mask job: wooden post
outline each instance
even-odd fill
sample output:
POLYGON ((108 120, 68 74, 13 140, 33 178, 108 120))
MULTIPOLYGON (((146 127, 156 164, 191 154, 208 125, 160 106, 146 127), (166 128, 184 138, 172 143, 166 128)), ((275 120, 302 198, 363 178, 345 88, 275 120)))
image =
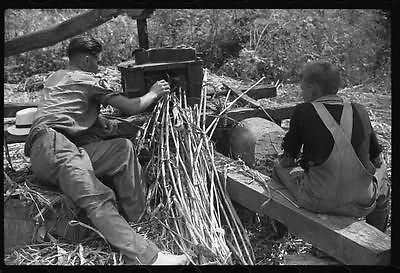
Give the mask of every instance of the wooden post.
POLYGON ((147 27, 147 23, 146 18, 142 18, 144 19, 137 19, 137 24, 139 43, 139 47, 144 49, 148 49, 149 47, 148 34, 147 27))

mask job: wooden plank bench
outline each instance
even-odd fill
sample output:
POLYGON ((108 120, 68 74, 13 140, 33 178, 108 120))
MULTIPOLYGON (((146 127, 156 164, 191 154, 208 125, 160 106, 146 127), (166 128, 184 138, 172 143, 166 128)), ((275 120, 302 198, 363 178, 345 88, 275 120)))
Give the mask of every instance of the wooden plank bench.
POLYGON ((286 255, 284 258, 284 265, 340 265, 340 263, 334 259, 330 257, 322 257, 320 258, 313 255, 309 253, 301 253, 303 254, 293 255, 286 255))
POLYGON ((221 154, 216 153, 215 160, 218 171, 222 178, 227 165, 227 189, 231 199, 246 207, 254 212, 266 215, 277 220, 287 226, 289 231, 309 242, 314 246, 340 262, 347 265, 386 265, 390 264, 391 247, 391 241, 389 236, 370 225, 362 221, 349 217, 345 217, 329 215, 320 215, 297 207, 283 196, 290 196, 285 187, 268 177, 255 170, 251 170, 251 173, 243 171, 243 166, 237 161, 231 159, 221 154))

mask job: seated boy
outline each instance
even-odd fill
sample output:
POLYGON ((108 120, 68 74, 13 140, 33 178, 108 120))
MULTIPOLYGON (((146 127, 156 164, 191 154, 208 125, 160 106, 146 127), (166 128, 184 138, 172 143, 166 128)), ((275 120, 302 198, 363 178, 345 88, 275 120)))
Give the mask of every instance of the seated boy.
POLYGON ((323 62, 307 63, 300 72, 302 96, 305 102, 296 106, 292 113, 289 130, 285 136, 282 145, 284 152, 282 156, 275 164, 273 178, 284 184, 295 198, 298 205, 313 212, 358 217, 366 217, 366 222, 382 231, 386 230, 388 216, 389 212, 390 186, 383 178, 387 166, 381 157, 381 148, 371 125, 366 109, 361 105, 357 103, 344 102, 337 94, 340 83, 339 71, 329 63, 323 62), (289 172, 297 160, 304 171, 294 175, 289 172), (299 159, 301 146, 303 151, 299 159))

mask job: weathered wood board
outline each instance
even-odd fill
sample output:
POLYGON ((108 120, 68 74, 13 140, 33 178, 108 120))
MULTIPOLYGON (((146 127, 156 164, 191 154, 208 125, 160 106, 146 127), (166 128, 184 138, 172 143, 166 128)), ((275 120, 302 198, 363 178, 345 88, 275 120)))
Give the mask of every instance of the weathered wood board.
MULTIPOLYGON (((264 109, 274 120, 276 122, 279 124, 282 120, 290 118, 294 107, 299 103, 293 102, 295 103, 286 103, 275 107, 271 106, 264 109)), ((247 118, 255 117, 268 118, 264 111, 260 109, 244 108, 235 108, 227 112, 228 117, 233 119, 237 121, 240 121, 247 118)))
POLYGON ((8 118, 15 117, 17 112, 23 109, 33 107, 37 107, 38 104, 33 102, 28 102, 30 103, 6 103, 5 102, 3 111, 4 115, 3 118, 8 118))
POLYGON ((22 204, 19 200, 14 200, 10 199, 4 205, 4 217, 3 221, 4 231, 4 249, 6 250, 12 247, 24 245, 31 242, 35 236, 35 232, 36 228, 35 221, 31 219, 27 216, 28 208, 22 204))
POLYGON ((292 255, 286 255, 284 258, 284 265, 340 265, 340 263, 334 259, 329 257, 321 257, 323 258, 316 257, 311 254, 307 253, 302 253, 304 254, 292 255))
MULTIPOLYGON (((249 97, 255 100, 263 98, 267 98, 276 97, 277 95, 277 91, 275 86, 269 85, 260 85, 248 91, 245 96, 249 97)), ((226 96, 228 92, 229 91, 221 91, 217 92, 210 88, 211 89, 207 90, 207 95, 226 96)), ((241 93, 246 91, 248 89, 241 88, 243 89, 236 89, 239 91, 236 93, 241 93)))
MULTIPOLYGON (((66 240, 78 242, 87 237, 89 233, 88 229, 79 225, 72 226, 67 223, 71 220, 77 220, 68 215, 58 218, 60 212, 56 209, 54 210, 58 212, 49 211, 44 214, 45 222, 36 221, 32 215, 32 212, 37 213, 33 204, 27 205, 23 200, 9 198, 4 204, 4 250, 7 252, 13 248, 22 246, 42 241, 48 232, 53 236, 61 237, 66 240)), ((83 222, 88 222, 86 215, 81 212, 79 221, 83 222)))
POLYGON ((303 209, 298 208, 285 198, 282 194, 286 196, 291 197, 284 186, 264 175, 254 170, 253 175, 242 171, 243 169, 239 162, 235 161, 216 152, 215 160, 219 174, 223 176, 225 166, 229 166, 227 173, 227 189, 230 195, 231 199, 246 207, 252 211, 272 217, 287 226, 290 231, 305 240, 309 242, 322 251, 344 264, 351 265, 386 265, 390 264, 391 243, 390 237, 377 229, 365 223, 365 221, 359 221, 353 218, 328 215, 319 215, 303 209), (270 188, 270 198, 267 186, 270 188), (258 178, 253 178, 255 173, 258 178), (260 177, 264 182, 259 182, 260 177))

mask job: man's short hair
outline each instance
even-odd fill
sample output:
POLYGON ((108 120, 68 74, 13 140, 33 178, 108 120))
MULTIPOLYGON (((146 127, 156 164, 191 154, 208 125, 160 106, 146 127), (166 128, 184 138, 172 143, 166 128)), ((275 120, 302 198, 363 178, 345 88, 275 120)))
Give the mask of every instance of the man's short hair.
POLYGON ((102 50, 102 46, 100 42, 94 38, 90 36, 78 36, 71 39, 68 47, 67 50, 68 57, 70 58, 79 53, 88 54, 95 56, 101 52, 102 50))
POLYGON ((300 73, 300 78, 304 83, 309 84, 314 84, 320 87, 321 92, 325 94, 336 94, 340 86, 340 77, 339 70, 330 63, 323 61, 321 62, 311 62, 304 65, 300 73))

